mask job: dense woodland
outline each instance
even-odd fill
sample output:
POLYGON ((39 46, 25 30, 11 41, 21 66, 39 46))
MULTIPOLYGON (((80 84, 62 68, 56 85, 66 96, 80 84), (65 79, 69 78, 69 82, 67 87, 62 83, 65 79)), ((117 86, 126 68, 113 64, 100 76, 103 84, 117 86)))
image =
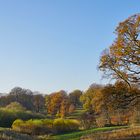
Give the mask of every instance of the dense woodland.
POLYGON ((140 122, 140 35, 140 15, 138 14, 130 17, 124 21, 119 24, 115 32, 117 37, 113 43, 109 48, 104 50, 101 55, 98 67, 103 73, 103 77, 106 78, 112 79, 112 82, 108 84, 102 85, 94 83, 87 88, 83 91, 77 89, 69 93, 63 90, 57 91, 53 93, 48 94, 44 94, 19 87, 13 88, 10 92, 5 95, 1 93, 0 102, 0 127, 11 128, 15 132, 19 132, 23 134, 32 135, 41 135, 60 134, 77 131, 86 130, 94 128, 106 127, 121 126, 139 126, 140 122), (78 109, 80 110, 79 114, 74 115, 78 109))

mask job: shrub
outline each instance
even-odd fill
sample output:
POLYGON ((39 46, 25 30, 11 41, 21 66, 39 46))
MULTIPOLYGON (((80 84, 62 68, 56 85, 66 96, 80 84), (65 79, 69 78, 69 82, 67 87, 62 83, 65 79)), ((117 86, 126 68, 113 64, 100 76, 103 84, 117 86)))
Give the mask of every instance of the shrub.
POLYGON ((80 123, 76 120, 65 120, 65 124, 67 127, 68 131, 77 131, 79 129, 80 123))
POLYGON ((51 133, 52 127, 52 122, 50 120, 44 119, 46 120, 31 120, 25 121, 19 120, 15 120, 12 126, 12 129, 18 132, 22 133, 35 135, 44 134, 51 133))
POLYGON ((66 131, 66 127, 65 124, 64 119, 55 119, 53 123, 53 125, 55 133, 61 133, 66 131))
POLYGON ((96 119, 96 123, 98 127, 104 127, 105 126, 107 121, 106 120, 104 117, 105 116, 101 116, 96 119))
POLYGON ((53 120, 49 119, 44 119, 42 120, 43 124, 43 127, 49 130, 48 131, 48 132, 52 132, 53 126, 53 120))
POLYGON ((79 122, 76 120, 64 119, 60 118, 62 119, 55 119, 53 123, 53 125, 55 133, 62 133, 74 131, 78 130, 80 125, 79 126, 79 122))
POLYGON ((15 131, 22 133, 33 135, 47 134, 54 133, 56 134, 61 133, 70 132, 78 130, 79 126, 79 122, 77 120, 73 120, 59 119, 51 120, 47 119, 37 120, 31 120, 25 121, 21 120, 17 119, 19 120, 15 120, 12 126, 12 129, 15 131))
POLYGON ((24 111, 25 109, 20 103, 16 102, 12 102, 4 108, 14 110, 24 111))
POLYGON ((12 126, 13 130, 21 132, 19 131, 21 131, 21 127, 23 123, 23 121, 19 119, 17 119, 17 120, 13 122, 12 126), (19 126, 20 126, 20 127, 19 128, 19 126))
POLYGON ((87 129, 88 129, 96 127, 96 121, 94 112, 85 112, 81 115, 80 119, 82 128, 87 129))
POLYGON ((12 123, 17 119, 27 120, 32 119, 40 119, 45 118, 44 115, 39 114, 35 113, 33 113, 30 111, 13 110, 12 109, 0 108, 0 127, 11 127, 12 123))

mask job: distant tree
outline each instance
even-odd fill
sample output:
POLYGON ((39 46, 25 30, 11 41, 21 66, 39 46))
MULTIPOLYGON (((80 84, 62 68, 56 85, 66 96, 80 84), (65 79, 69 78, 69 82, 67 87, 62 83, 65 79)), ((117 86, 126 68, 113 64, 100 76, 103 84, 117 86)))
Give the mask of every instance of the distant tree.
POLYGON ((81 124, 84 129, 87 129, 96 127, 96 113, 94 112, 84 112, 80 117, 81 124))
MULTIPOLYGON (((48 113, 52 115, 60 114, 60 113, 62 102, 65 102, 62 100, 65 100, 67 96, 67 93, 65 91, 61 90, 62 91, 56 92, 46 96, 46 105, 48 113)), ((63 104, 64 106, 64 103, 63 104)))
POLYGON ((33 100, 34 107, 36 112, 40 112, 44 110, 45 106, 45 98, 43 97, 44 96, 39 93, 35 94, 34 93, 33 100))
POLYGON ((82 91, 78 90, 75 90, 69 94, 70 103, 74 105, 76 107, 81 106, 80 97, 82 95, 82 91))
POLYGON ((18 102, 27 109, 30 110, 34 110, 33 99, 33 92, 31 90, 27 89, 23 89, 19 87, 14 87, 16 88, 13 88, 10 92, 8 96, 8 98, 11 98, 14 103, 14 101, 18 102))
POLYGON ((92 92, 92 89, 88 89, 81 97, 80 99, 83 104, 83 108, 88 111, 91 112, 93 110, 93 106, 92 101, 94 96, 94 92, 92 92))
POLYGON ((25 109, 20 103, 16 102, 11 102, 10 104, 5 107, 5 109, 13 110, 18 111, 25 111, 25 109))
POLYGON ((80 99, 83 104, 83 108, 88 111, 91 112, 95 110, 95 107, 93 103, 93 99, 97 96, 98 96, 98 91, 103 87, 101 85, 93 84, 92 84, 87 91, 85 91, 81 97, 80 98, 80 99))
POLYGON ((71 104, 70 104, 68 113, 69 111, 69 113, 73 113, 74 112, 76 108, 75 105, 71 104))
POLYGON ((110 116, 109 112, 110 114, 107 104, 111 103, 110 102, 110 100, 107 101, 102 92, 102 90, 105 88, 101 85, 95 84, 92 84, 86 92, 82 95, 84 97, 81 97, 82 101, 85 101, 83 102, 83 106, 89 113, 91 112, 93 113, 94 111, 94 116, 96 119, 96 125, 104 126, 106 124, 111 124, 111 120, 110 116))
POLYGON ((45 95, 45 104, 46 112, 50 114, 51 114, 51 110, 49 106, 51 103, 51 95, 47 95, 49 94, 45 95))
POLYGON ((67 95, 66 97, 64 97, 61 103, 60 110, 60 115, 63 119, 67 114, 68 116, 70 103, 67 95))
POLYGON ((0 99, 0 106, 3 107, 9 104, 14 101, 14 100, 7 95, 3 96, 1 96, 0 99))

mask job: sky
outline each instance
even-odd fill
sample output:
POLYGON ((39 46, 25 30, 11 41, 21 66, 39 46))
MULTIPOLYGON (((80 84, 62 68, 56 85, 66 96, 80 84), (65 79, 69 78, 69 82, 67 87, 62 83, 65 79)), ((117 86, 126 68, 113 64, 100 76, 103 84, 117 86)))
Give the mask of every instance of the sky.
POLYGON ((39 91, 43 93, 50 93, 55 91, 64 90, 70 92, 76 89, 85 90, 93 83, 104 84, 108 82, 107 80, 102 80, 102 75, 97 68, 102 51, 111 45, 116 36, 115 36, 114 32, 119 22, 123 21, 130 16, 140 12, 140 0, 0 0, 0 93, 8 92, 13 88, 18 86, 24 88, 30 89, 34 91, 39 91))

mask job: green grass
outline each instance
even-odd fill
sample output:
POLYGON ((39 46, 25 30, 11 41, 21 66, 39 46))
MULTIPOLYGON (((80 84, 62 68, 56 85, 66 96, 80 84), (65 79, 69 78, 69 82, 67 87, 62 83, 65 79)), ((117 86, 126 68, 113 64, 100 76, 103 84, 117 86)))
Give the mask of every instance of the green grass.
POLYGON ((50 138, 46 139, 43 140, 80 140, 81 135, 82 136, 86 136, 86 135, 98 132, 110 131, 116 129, 126 128, 128 126, 117 126, 115 127, 110 127, 98 128, 87 130, 80 131, 71 133, 63 134, 64 135, 59 135, 51 136, 50 138))
MULTIPOLYGON (((78 107, 80 108, 76 108, 76 110, 72 113, 70 114, 65 118, 70 119, 79 119, 81 116, 85 111, 82 107, 78 107)), ((50 115, 52 114, 47 114, 47 118, 54 119, 58 118, 60 117, 52 116, 50 115)))
MULTIPOLYGON (((80 140, 80 137, 84 136, 98 132, 111 131, 117 129, 126 128, 129 126, 117 126, 115 127, 111 127, 97 128, 86 130, 79 131, 75 132, 69 133, 58 135, 54 135, 49 137, 45 136, 41 136, 41 138, 40 136, 41 140, 80 140)), ((0 132, 5 130, 9 130, 8 134, 9 132, 10 134, 9 135, 13 136, 15 140, 16 138, 16 137, 21 137, 23 140, 24 138, 24 136, 26 140, 27 139, 24 135, 20 134, 21 133, 16 134, 16 136, 15 138, 15 135, 12 131, 10 132, 10 130, 6 128, 0 128, 0 132)), ((30 137, 27 138, 30 140, 30 137)))
POLYGON ((66 118, 71 119, 80 119, 78 118, 82 116, 81 115, 86 111, 82 108, 78 108, 66 118))

